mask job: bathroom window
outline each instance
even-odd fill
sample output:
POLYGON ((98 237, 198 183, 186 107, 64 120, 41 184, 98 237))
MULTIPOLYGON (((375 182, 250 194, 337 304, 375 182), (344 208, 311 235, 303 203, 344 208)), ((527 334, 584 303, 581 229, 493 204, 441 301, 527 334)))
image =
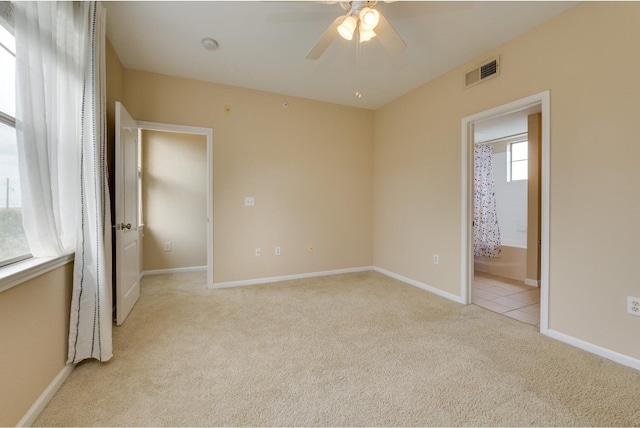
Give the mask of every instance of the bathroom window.
POLYGON ((507 181, 528 180, 528 141, 522 141, 520 142, 510 143, 508 153, 508 169, 507 167, 508 174, 507 181))

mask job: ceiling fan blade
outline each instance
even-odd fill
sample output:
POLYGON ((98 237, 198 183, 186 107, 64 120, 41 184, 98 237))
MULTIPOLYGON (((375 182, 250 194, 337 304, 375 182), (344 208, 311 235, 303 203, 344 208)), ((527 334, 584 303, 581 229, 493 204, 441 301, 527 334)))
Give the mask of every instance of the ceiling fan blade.
POLYGON ((406 48, 406 44, 397 32, 385 17, 383 14, 380 14, 379 22, 375 29, 376 35, 387 51, 388 51, 392 54, 397 54, 406 48))
POLYGON ((344 19, 344 16, 339 16, 341 17, 336 18, 333 22, 327 29, 316 43, 307 54, 305 58, 310 60, 314 60, 319 58, 323 54, 333 41, 338 35, 337 28, 344 19))

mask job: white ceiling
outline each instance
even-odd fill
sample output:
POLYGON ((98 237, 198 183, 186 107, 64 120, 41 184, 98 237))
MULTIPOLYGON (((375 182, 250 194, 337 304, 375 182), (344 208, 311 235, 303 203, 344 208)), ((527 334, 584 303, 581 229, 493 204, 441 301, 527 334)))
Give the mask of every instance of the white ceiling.
POLYGON ((356 98, 356 56, 355 41, 348 42, 338 37, 320 59, 314 61, 305 59, 307 53, 335 18, 345 13, 339 4, 325 4, 321 2, 223 1, 177 2, 162 1, 114 2, 104 2, 107 9, 107 35, 124 66, 128 68, 153 72, 372 109, 379 107, 450 70, 538 25, 572 6, 574 2, 517 1, 513 2, 406 2, 380 3, 376 6, 391 23, 407 44, 407 49, 395 56, 389 55, 376 38, 362 45, 360 68, 362 98, 356 98), (204 37, 214 38, 220 45, 216 51, 205 50, 201 43, 204 37))

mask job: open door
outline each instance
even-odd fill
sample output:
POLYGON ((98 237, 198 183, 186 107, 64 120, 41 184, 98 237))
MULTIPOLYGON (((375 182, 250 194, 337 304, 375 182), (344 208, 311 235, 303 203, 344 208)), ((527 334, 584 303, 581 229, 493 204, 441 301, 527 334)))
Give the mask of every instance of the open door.
POLYGON ((138 126, 120 102, 116 102, 115 162, 115 230, 116 252, 115 256, 116 276, 116 325, 122 325, 140 296, 140 251, 138 215, 139 210, 138 203, 138 126))

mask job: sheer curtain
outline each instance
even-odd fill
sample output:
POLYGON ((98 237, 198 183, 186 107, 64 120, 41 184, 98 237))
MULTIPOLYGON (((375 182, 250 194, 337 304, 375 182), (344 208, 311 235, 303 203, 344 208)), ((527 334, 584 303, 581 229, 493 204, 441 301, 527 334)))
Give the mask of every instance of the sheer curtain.
POLYGON ((501 253, 501 240, 496 208, 495 187, 492 161, 493 147, 490 145, 482 145, 474 147, 474 255, 478 256, 493 257, 500 257, 501 253))
POLYGON ((76 243, 78 206, 77 197, 79 180, 78 145, 79 114, 82 88, 78 81, 82 74, 83 60, 82 55, 85 48, 84 29, 86 25, 86 18, 73 10, 79 8, 70 2, 16 2, 15 21, 16 55, 16 126, 20 177, 23 207, 23 224, 33 257, 57 256, 74 252, 76 243))
POLYGON ((97 2, 16 2, 15 23, 16 49, 16 118, 23 206, 23 224, 33 255, 37 257, 55 256, 75 252, 74 279, 71 307, 68 362, 77 362, 90 357, 105 361, 112 357, 111 225, 105 148, 104 65, 105 9, 97 2))

